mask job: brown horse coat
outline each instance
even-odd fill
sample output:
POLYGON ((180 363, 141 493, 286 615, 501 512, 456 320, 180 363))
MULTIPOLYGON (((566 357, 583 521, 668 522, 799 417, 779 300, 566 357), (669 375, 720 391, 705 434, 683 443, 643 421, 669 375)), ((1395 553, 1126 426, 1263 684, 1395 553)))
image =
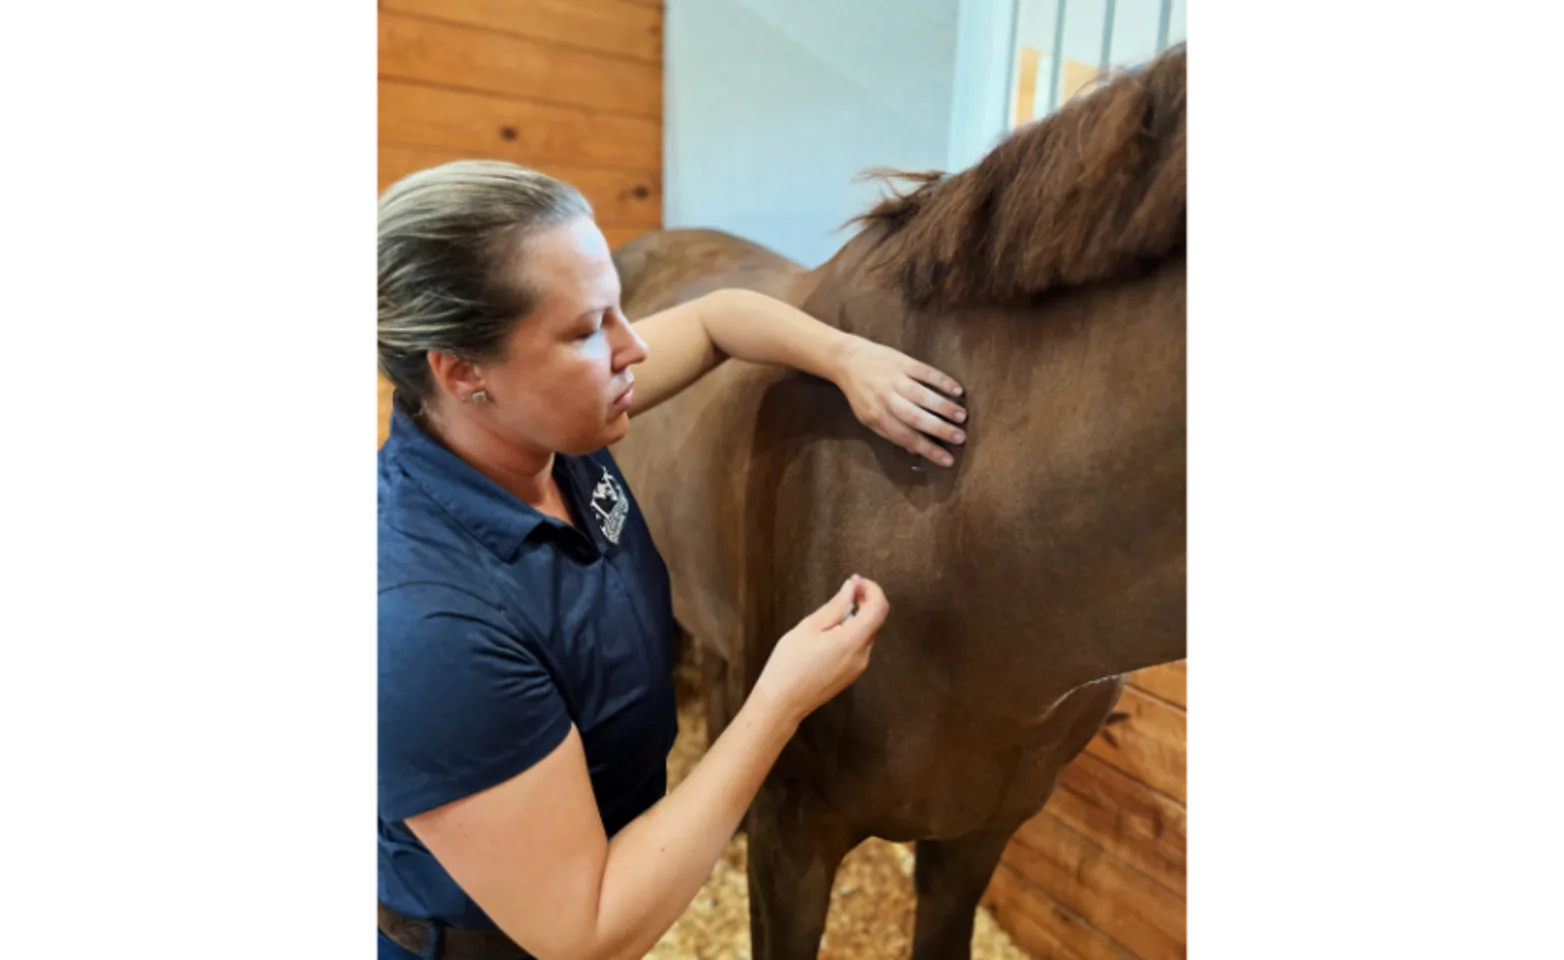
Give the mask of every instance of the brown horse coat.
POLYGON ((1185 656, 1185 59, 1182 47, 1007 139, 972 169, 951 176, 919 175, 913 193, 889 199, 862 218, 863 229, 828 263, 812 272, 740 239, 709 231, 668 231, 634 243, 616 256, 632 318, 720 287, 744 286, 787 299, 827 323, 895 347, 950 373, 967 387, 968 439, 950 470, 920 462, 862 427, 834 385, 731 360, 673 400, 639 418, 615 451, 671 568, 679 622, 731 667, 715 697, 718 727, 755 679, 773 643, 855 571, 881 582, 894 608, 866 674, 806 720, 769 777, 749 816, 752 930, 756 960, 815 957, 836 863, 866 836, 918 841, 916 957, 966 957, 974 909, 1009 835, 1044 805, 1062 768, 1088 743, 1117 699, 1125 672, 1185 656))

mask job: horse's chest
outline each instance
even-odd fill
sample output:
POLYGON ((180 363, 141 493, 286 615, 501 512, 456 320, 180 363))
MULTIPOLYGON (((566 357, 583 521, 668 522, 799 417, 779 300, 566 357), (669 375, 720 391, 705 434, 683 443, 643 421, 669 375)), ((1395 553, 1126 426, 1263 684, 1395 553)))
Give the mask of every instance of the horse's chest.
POLYGON ((1025 729, 927 722, 902 725, 890 737, 888 728, 843 735, 838 742, 817 751, 813 775, 838 809, 852 810, 852 817, 876 835, 892 838, 948 838, 961 836, 996 822, 1026 817, 1042 804, 1052 786, 1057 739, 1047 728, 1025 729))
POLYGON ((1115 677, 1073 690, 1029 719, 988 714, 968 700, 925 701, 922 707, 909 700, 872 710, 869 703, 846 704, 840 714, 810 732, 809 775, 831 802, 876 835, 891 838, 953 838, 999 824, 1016 824, 1038 812, 1047 799, 1063 766, 1076 756, 1110 711, 1123 684, 1115 677))

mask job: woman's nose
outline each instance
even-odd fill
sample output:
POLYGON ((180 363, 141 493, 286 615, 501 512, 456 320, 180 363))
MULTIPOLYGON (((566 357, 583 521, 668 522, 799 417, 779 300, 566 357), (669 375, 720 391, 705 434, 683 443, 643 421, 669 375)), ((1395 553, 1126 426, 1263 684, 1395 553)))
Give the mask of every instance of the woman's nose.
POLYGON ((628 320, 621 320, 623 334, 616 353, 616 366, 621 368, 641 363, 647 359, 649 353, 645 343, 628 320))

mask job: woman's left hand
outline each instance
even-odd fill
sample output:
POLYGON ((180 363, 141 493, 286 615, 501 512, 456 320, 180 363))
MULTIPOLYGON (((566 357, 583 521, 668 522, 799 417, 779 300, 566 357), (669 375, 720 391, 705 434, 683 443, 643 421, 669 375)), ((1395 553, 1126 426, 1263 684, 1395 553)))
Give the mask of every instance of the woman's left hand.
POLYGON ((941 465, 950 466, 954 462, 950 453, 930 440, 934 438, 956 445, 965 443, 965 432, 958 424, 964 423, 968 411, 930 387, 952 396, 961 396, 962 388, 951 377, 890 347, 849 334, 841 349, 838 373, 833 379, 847 398, 857 418, 874 432, 905 449, 941 465))

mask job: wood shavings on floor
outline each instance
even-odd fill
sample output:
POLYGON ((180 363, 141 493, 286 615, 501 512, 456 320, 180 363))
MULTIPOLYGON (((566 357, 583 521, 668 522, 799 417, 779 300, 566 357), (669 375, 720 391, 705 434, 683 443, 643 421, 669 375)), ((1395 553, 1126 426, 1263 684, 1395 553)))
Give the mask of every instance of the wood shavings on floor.
MULTIPOLYGON (((870 839, 851 852, 838 870, 819 960, 874 960, 909 957, 915 905, 912 884, 913 846, 870 839)), ((649 960, 750 960, 745 839, 741 834, 728 845, 707 882, 681 918, 647 956, 649 960)), ((700 759, 706 747, 704 711, 697 686, 698 668, 686 661, 680 669, 679 735, 668 762, 670 790, 678 784, 700 759)), ((989 910, 980 908, 976 916, 972 960, 1031 960, 995 922, 989 910)))

